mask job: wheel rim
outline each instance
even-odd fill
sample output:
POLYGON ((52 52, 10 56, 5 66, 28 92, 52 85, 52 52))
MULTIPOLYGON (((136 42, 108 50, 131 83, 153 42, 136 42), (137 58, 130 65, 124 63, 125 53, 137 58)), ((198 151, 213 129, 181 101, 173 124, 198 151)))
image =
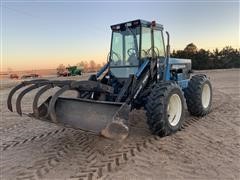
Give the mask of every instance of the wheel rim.
POLYGON ((167 110, 168 116, 168 120, 170 124, 170 125, 175 126, 178 124, 181 118, 182 110, 182 105, 181 100, 178 94, 174 94, 170 97, 167 110))
POLYGON ((210 92, 210 88, 208 84, 204 84, 202 92, 202 104, 204 108, 207 108, 209 106, 211 93, 210 92))

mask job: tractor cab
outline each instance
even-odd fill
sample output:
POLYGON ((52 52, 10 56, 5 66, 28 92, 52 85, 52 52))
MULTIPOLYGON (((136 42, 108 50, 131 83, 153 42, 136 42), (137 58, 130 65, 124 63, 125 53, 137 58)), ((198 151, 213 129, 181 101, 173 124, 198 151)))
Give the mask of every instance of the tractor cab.
POLYGON ((165 49, 163 37, 163 26, 159 24, 155 23, 155 21, 151 22, 146 21, 142 20, 135 20, 129 22, 113 25, 111 26, 112 32, 112 37, 110 55, 109 59, 110 63, 110 70, 113 75, 118 78, 128 78, 132 74, 136 74, 140 67, 144 62, 153 58, 165 58, 165 49))

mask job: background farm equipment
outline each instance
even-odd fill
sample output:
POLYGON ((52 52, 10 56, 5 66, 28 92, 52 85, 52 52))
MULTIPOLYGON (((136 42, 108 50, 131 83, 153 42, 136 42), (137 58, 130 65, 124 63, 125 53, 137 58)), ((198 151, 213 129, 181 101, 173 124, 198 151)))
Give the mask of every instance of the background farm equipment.
MULTIPOLYGON (((18 96, 16 102, 16 111, 22 116, 21 101, 24 95, 35 88, 41 88, 36 94, 33 101, 33 113, 26 114, 37 119, 97 133, 114 139, 127 137, 129 131, 128 120, 129 112, 134 109, 145 108, 147 117, 147 123, 152 133, 161 136, 167 136, 181 129, 184 118, 185 102, 191 115, 204 116, 211 110, 212 92, 211 84, 206 75, 196 75, 191 77, 191 60, 187 59, 182 59, 170 58, 169 34, 166 31, 167 37, 167 44, 165 48, 163 33, 163 26, 154 21, 150 22, 142 20, 136 20, 111 26, 112 32, 112 39, 110 53, 107 63, 97 74, 93 75, 86 81, 75 81, 71 80, 61 81, 51 81, 43 79, 23 82, 14 88, 13 88, 8 97, 8 106, 9 110, 13 111, 12 102, 12 97, 16 91, 23 87, 28 86, 18 96), (39 98, 48 90, 55 87, 58 88, 57 92, 53 95, 49 97, 38 107, 39 98), (71 90, 78 91, 77 97, 71 98, 62 96, 65 92, 71 90)), ((76 67, 68 69, 74 74, 78 73, 76 67)))
POLYGON ((80 75, 82 74, 82 70, 77 66, 70 66, 66 67, 62 65, 60 65, 57 69, 57 75, 60 76, 66 77, 67 76, 73 76, 80 75))
POLYGON ((67 69, 71 77, 72 76, 81 75, 82 73, 82 71, 76 66, 69 66, 65 69, 67 69))
POLYGON ((12 79, 18 79, 20 77, 16 74, 10 74, 9 78, 12 79))
POLYGON ((39 76, 39 74, 33 73, 29 74, 26 74, 21 76, 21 79, 34 78, 38 78, 39 76))

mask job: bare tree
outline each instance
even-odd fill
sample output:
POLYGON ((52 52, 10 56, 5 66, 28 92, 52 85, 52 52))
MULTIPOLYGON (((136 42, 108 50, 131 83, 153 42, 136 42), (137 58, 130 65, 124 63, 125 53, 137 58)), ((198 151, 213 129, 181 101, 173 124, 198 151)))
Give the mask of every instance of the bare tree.
POLYGON ((64 73, 66 71, 66 67, 62 64, 60 64, 57 68, 57 73, 58 75, 64 73))
POLYGON ((81 70, 82 71, 84 71, 84 63, 85 65, 84 61, 82 61, 76 64, 77 68, 81 70))
POLYGON ((96 65, 95 61, 91 60, 89 63, 89 72, 93 72, 96 71, 96 65))
POLYGON ((102 65, 98 63, 96 66, 96 71, 100 70, 102 66, 102 65))

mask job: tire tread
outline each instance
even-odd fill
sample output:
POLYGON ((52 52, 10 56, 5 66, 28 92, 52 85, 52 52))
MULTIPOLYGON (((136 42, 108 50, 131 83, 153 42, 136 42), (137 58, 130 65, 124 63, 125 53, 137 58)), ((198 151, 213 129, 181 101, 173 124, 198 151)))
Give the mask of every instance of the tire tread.
MULTIPOLYGON (((184 93, 186 100, 187 105, 189 113, 195 116, 204 116, 209 113, 210 109, 210 107, 209 107, 205 109, 202 105, 201 94, 202 96, 202 88, 204 84, 208 82, 210 86, 211 91, 212 90, 210 82, 206 75, 203 74, 193 75, 192 77, 188 84, 188 86, 185 90, 184 93)), ((208 106, 211 106, 211 101, 210 99, 210 105, 208 106)), ((212 95, 211 93, 211 97, 212 99, 212 95)))
MULTIPOLYGON (((152 133, 162 137, 165 136, 169 135, 177 131, 172 129, 171 129, 167 123, 165 109, 167 107, 167 103, 166 100, 169 94, 172 90, 176 88, 180 90, 182 96, 182 100, 184 100, 183 92, 182 91, 180 87, 174 82, 165 82, 163 83, 159 83, 154 86, 151 91, 147 99, 147 102, 145 106, 147 118, 147 123, 152 133)), ((179 123, 179 129, 181 126, 182 122, 181 122, 183 118, 181 116, 181 119, 179 123)))

